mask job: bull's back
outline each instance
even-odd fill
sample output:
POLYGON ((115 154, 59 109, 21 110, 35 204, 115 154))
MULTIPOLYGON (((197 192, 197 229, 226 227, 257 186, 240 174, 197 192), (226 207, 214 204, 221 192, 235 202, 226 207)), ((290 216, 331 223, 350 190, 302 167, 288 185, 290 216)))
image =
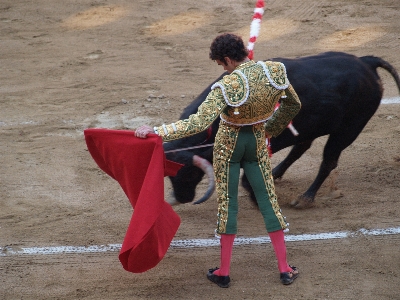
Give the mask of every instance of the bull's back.
POLYGON ((337 101, 336 97, 342 98, 341 106, 359 100, 357 96, 364 90, 373 90, 380 89, 379 77, 376 76, 376 67, 366 63, 356 56, 340 52, 328 52, 317 55, 304 57, 293 59, 278 58, 273 60, 284 62, 286 67, 289 80, 298 94, 305 95, 303 103, 305 105, 321 104, 321 99, 317 99, 318 96, 325 100, 322 104, 337 101))
POLYGON ((276 58, 274 60, 279 61, 285 64, 289 80, 296 91, 302 103, 302 108, 298 115, 294 118, 294 125, 299 132, 303 137, 312 139, 329 134, 339 128, 344 120, 351 118, 360 113, 360 109, 367 107, 369 117, 374 113, 379 105, 382 94, 379 78, 374 75, 374 68, 366 64, 357 57, 352 55, 340 52, 327 52, 318 55, 303 57, 294 59, 276 58))

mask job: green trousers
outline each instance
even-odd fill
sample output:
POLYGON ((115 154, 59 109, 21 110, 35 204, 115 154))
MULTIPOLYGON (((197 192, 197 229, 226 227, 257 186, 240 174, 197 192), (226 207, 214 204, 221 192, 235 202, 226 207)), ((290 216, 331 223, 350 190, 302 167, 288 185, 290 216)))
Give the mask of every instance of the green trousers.
POLYGON ((240 171, 242 167, 254 191, 259 208, 264 220, 267 232, 271 232, 287 228, 287 225, 278 204, 273 180, 271 166, 268 154, 265 137, 265 133, 263 124, 239 127, 230 125, 222 121, 221 122, 214 146, 214 161, 213 165, 216 179, 216 186, 218 206, 218 218, 217 233, 222 234, 237 234, 238 194, 240 171))

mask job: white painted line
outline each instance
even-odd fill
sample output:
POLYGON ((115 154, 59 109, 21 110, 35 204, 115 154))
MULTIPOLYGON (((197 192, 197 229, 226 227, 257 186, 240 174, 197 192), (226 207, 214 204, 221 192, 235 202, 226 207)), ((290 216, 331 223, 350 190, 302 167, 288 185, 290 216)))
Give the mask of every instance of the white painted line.
MULTIPOLYGON (((0 256, 25 255, 37 255, 60 254, 73 254, 92 253, 115 252, 120 250, 122 245, 120 244, 110 244, 106 245, 80 246, 66 246, 44 247, 34 247, 28 248, 22 247, 17 249, 10 246, 0 247, 0 256)), ((371 230, 363 229, 353 232, 344 231, 342 232, 332 232, 313 234, 291 235, 286 234, 285 237, 286 242, 292 242, 337 239, 350 238, 362 236, 370 236, 391 235, 400 234, 400 227, 392 227, 394 228, 380 229, 373 229, 371 230)), ((170 248, 185 248, 210 247, 219 246, 219 239, 215 238, 211 239, 201 239, 179 240, 173 240, 171 243, 170 248)), ((269 237, 263 236, 264 237, 244 238, 235 238, 235 245, 253 245, 270 243, 269 237)))
POLYGON ((108 252, 119 251, 121 248, 121 244, 111 244, 107 245, 103 245, 83 246, 64 246, 42 247, 35 247, 27 248, 23 247, 14 249, 9 246, 4 247, 0 247, 0 256, 21 255, 57 254, 63 254, 63 253, 67 254, 74 253, 72 254, 81 253, 95 253, 108 252))
POLYGON ((390 98, 385 98, 381 100, 381 104, 400 104, 400 97, 394 97, 390 98))

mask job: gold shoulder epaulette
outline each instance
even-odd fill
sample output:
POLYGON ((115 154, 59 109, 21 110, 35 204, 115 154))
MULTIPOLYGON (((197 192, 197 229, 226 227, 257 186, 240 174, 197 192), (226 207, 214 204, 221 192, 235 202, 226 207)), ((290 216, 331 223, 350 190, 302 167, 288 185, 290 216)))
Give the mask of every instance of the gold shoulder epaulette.
POLYGON ((226 102, 229 106, 237 107, 245 103, 249 95, 249 87, 248 80, 244 74, 239 70, 235 70, 230 74, 225 76, 219 81, 214 84, 210 89, 214 89, 218 87, 221 88, 224 98, 226 102))
POLYGON ((273 86, 277 89, 282 90, 288 88, 289 84, 290 84, 288 78, 287 79, 286 69, 283 63, 279 62, 269 61, 262 62, 264 61, 258 61, 257 63, 261 65, 272 86, 273 86))

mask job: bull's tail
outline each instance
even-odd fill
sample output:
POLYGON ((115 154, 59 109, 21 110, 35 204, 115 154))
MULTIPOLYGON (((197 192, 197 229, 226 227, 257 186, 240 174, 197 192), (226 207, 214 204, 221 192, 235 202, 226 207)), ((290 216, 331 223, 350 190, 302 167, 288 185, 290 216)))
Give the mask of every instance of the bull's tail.
POLYGON ((393 77, 397 85, 400 94, 400 78, 395 68, 389 63, 381 58, 373 56, 362 56, 364 57, 360 57, 360 60, 367 64, 376 71, 377 68, 380 67, 388 71, 393 77))

